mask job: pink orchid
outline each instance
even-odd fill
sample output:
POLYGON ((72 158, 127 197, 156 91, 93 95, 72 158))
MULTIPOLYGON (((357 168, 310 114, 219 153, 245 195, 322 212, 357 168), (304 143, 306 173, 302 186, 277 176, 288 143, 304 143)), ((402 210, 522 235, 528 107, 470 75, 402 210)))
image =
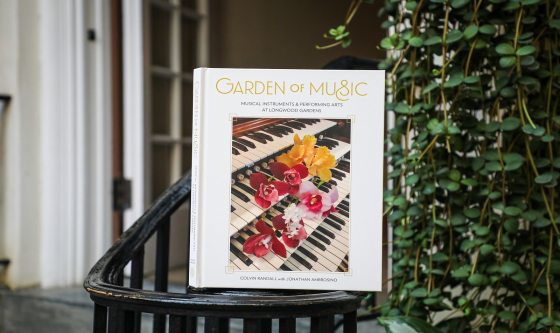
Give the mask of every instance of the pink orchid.
POLYGON ((289 166, 283 163, 274 162, 269 164, 270 170, 276 179, 282 180, 290 185, 289 194, 293 195, 297 193, 299 189, 299 186, 304 178, 308 176, 309 173, 307 168, 302 164, 297 164, 290 168, 289 166))
POLYGON ((259 234, 252 235, 244 242, 243 247, 243 252, 249 254, 253 254, 258 257, 262 257, 269 253, 272 250, 276 254, 282 257, 286 258, 287 255, 285 246, 279 241, 275 234, 273 229, 268 226, 261 219, 254 225, 259 232, 259 234))
POLYGON ((300 185, 297 195, 300 201, 298 206, 302 212, 302 216, 308 218, 318 218, 323 216, 327 216, 330 212, 336 211, 333 205, 338 199, 338 192, 336 187, 334 187, 327 193, 320 191, 311 181, 303 181, 300 185))
POLYGON ((288 183, 280 181, 269 181, 265 175, 261 173, 253 173, 250 177, 250 185, 256 190, 255 199, 256 203, 263 208, 268 208, 273 203, 278 202, 280 196, 281 196, 289 192, 290 186, 288 183))

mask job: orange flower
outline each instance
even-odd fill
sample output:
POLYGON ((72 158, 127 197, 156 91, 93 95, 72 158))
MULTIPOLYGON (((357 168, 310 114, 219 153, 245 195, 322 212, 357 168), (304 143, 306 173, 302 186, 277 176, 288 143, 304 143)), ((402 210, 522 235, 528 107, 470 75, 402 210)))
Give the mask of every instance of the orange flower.
POLYGON ((332 173, 330 169, 334 168, 336 165, 336 161, 335 157, 331 154, 329 148, 322 146, 315 149, 315 152, 313 157, 309 163, 306 162, 310 175, 317 176, 324 182, 330 181, 332 177, 332 173))
POLYGON ((317 140, 314 136, 304 135, 303 142, 297 134, 294 137, 294 146, 290 150, 290 151, 277 157, 277 162, 283 163, 289 166, 290 168, 294 166, 303 162, 310 164, 314 156, 314 147, 317 140))

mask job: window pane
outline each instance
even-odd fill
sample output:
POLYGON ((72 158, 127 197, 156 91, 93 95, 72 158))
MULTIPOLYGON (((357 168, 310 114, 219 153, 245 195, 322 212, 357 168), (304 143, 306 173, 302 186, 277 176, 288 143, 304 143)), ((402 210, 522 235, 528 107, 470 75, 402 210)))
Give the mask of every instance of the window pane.
POLYGON ((192 133, 192 98, 193 100, 192 94, 193 88, 192 83, 183 83, 182 88, 182 138, 191 137, 192 133))
POLYGON ((171 15, 169 11, 155 6, 151 6, 150 36, 151 46, 151 61, 153 65, 166 67, 170 67, 170 52, 171 20, 171 15))
POLYGON ((158 77, 153 77, 152 80, 151 121, 152 134, 159 134, 168 135, 170 134, 171 92, 171 79, 158 77))
POLYGON ((152 190, 152 200, 156 199, 158 195, 159 195, 170 185, 171 181, 170 177, 171 171, 171 146, 160 144, 152 144, 151 168, 152 190))
POLYGON ((182 71, 187 73, 191 73, 196 66, 196 47, 197 21, 183 17, 181 25, 181 65, 182 71))

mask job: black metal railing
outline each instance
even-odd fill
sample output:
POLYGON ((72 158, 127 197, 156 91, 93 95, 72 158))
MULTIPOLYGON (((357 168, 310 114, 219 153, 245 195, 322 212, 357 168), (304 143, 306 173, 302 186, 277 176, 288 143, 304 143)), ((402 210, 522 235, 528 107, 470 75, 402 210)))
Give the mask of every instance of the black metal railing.
MULTIPOLYGON (((84 283, 85 288, 95 302, 93 332, 141 332, 142 314, 153 314, 153 332, 196 332, 198 319, 204 317, 204 332, 229 332, 230 318, 243 318, 243 332, 270 332, 272 328, 272 319, 278 319, 279 332, 296 332, 296 318, 309 317, 311 332, 329 332, 334 330, 334 315, 341 315, 345 332, 356 332, 356 311, 360 304, 361 297, 355 294, 339 291, 322 292, 314 291, 280 291, 238 290, 193 290, 186 288, 183 293, 168 292, 170 220, 173 213, 189 199, 191 186, 190 172, 164 192, 136 223, 124 233, 92 268, 84 283), (156 233, 155 277, 153 290, 144 289, 144 259, 145 243, 156 233), (124 285, 123 271, 130 262, 130 277, 127 281, 128 286, 124 285)), ((185 242, 185 251, 188 251, 188 242, 185 242)))

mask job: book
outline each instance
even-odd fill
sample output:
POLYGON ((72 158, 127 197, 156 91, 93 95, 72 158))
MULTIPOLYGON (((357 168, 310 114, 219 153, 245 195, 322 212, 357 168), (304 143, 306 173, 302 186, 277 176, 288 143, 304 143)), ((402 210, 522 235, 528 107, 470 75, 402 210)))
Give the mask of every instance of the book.
POLYGON ((362 70, 300 70, 199 68, 194 71, 193 94, 192 177, 189 275, 189 286, 196 288, 237 288, 381 291, 384 146, 384 71, 362 70))

